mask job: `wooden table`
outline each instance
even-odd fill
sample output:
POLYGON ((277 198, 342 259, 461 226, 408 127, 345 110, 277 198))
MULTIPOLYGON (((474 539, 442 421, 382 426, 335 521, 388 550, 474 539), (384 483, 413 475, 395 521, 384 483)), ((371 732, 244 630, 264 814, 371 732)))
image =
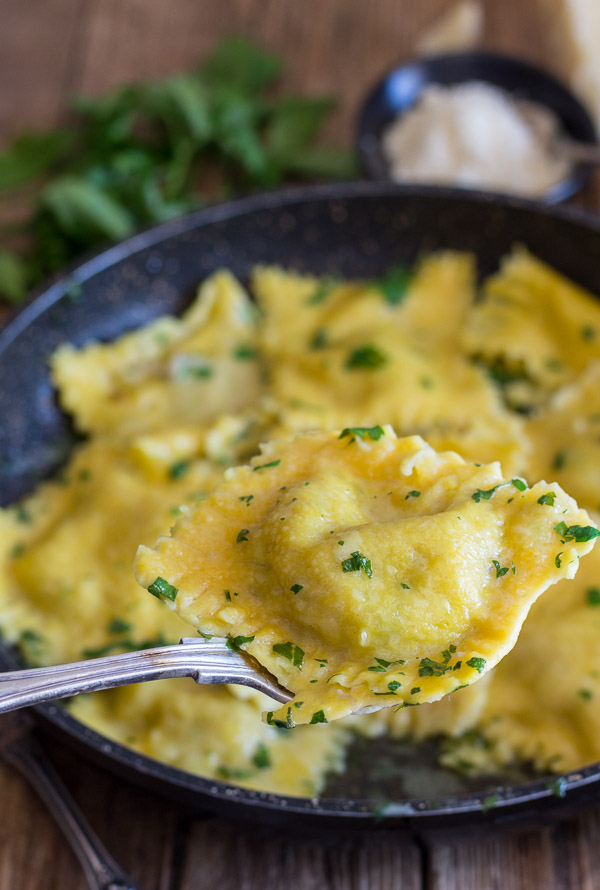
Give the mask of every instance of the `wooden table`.
MULTIPOLYGON (((25 126, 48 126, 64 118, 67 98, 73 91, 99 93, 120 82, 163 75, 190 67, 220 37, 235 31, 284 53, 288 61, 286 87, 338 94, 341 105, 329 127, 331 136, 342 144, 351 140, 353 116, 364 90, 391 64, 411 53, 415 36, 448 5, 447 0, 28 0, 3 0, 0 4, 0 139, 25 126)), ((49 752, 61 775, 107 847, 144 890, 196 890, 217 887, 221 890, 346 890, 492 890, 589 890, 600 885, 600 808, 557 826, 481 838, 457 837, 420 845, 387 833, 340 842, 287 839, 208 818, 191 818, 163 800, 127 786, 55 745, 49 752)), ((83 890, 85 882, 70 849, 38 799, 19 776, 0 763, 0 890, 83 890)), ((542 0, 486 0, 486 46, 519 54, 550 68, 554 62, 542 0)), ((583 197, 588 206, 600 208, 597 185, 583 197)))

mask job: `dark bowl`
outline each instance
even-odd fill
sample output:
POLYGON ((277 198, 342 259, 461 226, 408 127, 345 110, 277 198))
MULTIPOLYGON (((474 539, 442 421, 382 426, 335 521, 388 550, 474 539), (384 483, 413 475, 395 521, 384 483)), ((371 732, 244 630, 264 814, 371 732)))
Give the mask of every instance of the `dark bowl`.
MULTIPOLYGON (((383 131, 395 119, 415 104, 428 85, 450 86, 475 81, 481 81, 504 90, 519 99, 529 100, 548 107, 558 118, 564 135, 580 142, 595 143, 597 139, 595 127, 587 110, 575 96, 560 82, 544 70, 522 60, 501 54, 485 52, 471 52, 419 58, 395 68, 381 79, 367 96, 358 116, 356 136, 359 157, 364 173, 372 179, 390 179, 389 169, 383 154, 381 140, 383 131)), ((578 164, 573 166, 570 175, 551 188, 540 200, 552 204, 569 198, 587 183, 591 170, 590 165, 578 164)))
MULTIPOLYGON (((600 293, 600 221, 565 208, 548 208, 521 200, 447 189, 399 188, 388 183, 368 182, 321 186, 263 194, 200 211, 138 235, 86 261, 36 297, 0 334, 0 503, 9 504, 56 470, 74 442, 70 424, 58 407, 49 377, 48 358, 60 343, 111 339, 166 312, 180 312, 193 296, 197 283, 219 267, 228 267, 244 281, 255 262, 276 263, 315 274, 370 278, 381 275, 392 263, 413 263, 421 252, 443 248, 474 251, 482 276, 494 271, 501 256, 517 241, 583 286, 600 293)), ((423 833, 433 828, 484 827, 519 819, 538 822, 600 798, 600 764, 594 764, 561 777, 535 777, 525 772, 467 780, 437 766, 433 744, 412 746, 375 740, 367 745, 358 741, 351 753, 349 773, 332 778, 322 798, 312 799, 267 794, 199 777, 160 763, 112 742, 77 721, 58 704, 35 709, 45 728, 117 774, 199 809, 277 826, 308 830, 393 827, 423 833)), ((0 642, 0 670, 15 667, 14 654, 0 642)))

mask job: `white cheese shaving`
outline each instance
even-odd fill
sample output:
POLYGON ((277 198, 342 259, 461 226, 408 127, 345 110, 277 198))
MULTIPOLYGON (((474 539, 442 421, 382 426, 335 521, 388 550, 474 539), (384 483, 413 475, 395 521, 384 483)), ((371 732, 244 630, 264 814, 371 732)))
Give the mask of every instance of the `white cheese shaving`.
POLYGON ((475 81, 451 87, 430 86, 425 89, 418 104, 401 116, 384 132, 382 146, 393 180, 453 185, 534 196, 541 196, 566 176, 571 168, 568 162, 553 155, 547 143, 519 110, 519 104, 499 89, 484 83, 475 81))

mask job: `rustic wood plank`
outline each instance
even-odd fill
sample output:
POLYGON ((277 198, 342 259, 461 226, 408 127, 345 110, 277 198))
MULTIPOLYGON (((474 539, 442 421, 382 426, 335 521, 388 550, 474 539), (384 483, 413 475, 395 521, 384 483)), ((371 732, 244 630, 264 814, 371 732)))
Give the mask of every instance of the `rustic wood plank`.
POLYGON ((304 839, 291 832, 286 836, 273 830, 255 830, 242 826, 229 826, 219 821, 194 821, 191 826, 179 890, 211 890, 217 886, 220 890, 279 890, 283 887, 292 887, 296 890, 421 890, 420 854, 416 843, 396 837, 373 837, 366 835, 343 839, 336 835, 329 837, 324 833, 318 840, 304 839))
POLYGON ((0 818, 0 890, 40 890, 44 887, 59 887, 63 890, 85 890, 86 885, 76 860, 64 839, 43 805, 26 783, 12 768, 0 763, 0 798, 2 802, 2 812, 0 818))
POLYGON ((71 93, 72 64, 86 10, 86 0, 27 0, 26 4, 18 0, 3 0, 1 5, 0 56, 0 140, 4 140, 24 127, 43 128, 56 124, 64 114, 67 96, 71 93))

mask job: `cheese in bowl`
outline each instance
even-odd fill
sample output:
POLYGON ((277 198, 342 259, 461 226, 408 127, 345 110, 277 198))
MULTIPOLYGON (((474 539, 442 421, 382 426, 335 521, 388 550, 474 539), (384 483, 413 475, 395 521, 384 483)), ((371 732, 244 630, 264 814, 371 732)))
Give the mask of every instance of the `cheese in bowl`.
POLYGON ((453 452, 437 453, 420 437, 397 438, 390 426, 298 435, 290 441, 269 443, 249 465, 230 470, 207 498, 177 522, 170 537, 160 538, 155 550, 140 546, 135 570, 140 584, 171 605, 204 635, 228 636, 231 646, 246 649, 296 695, 293 704, 267 713, 267 721, 291 728, 297 724, 325 723, 356 712, 432 702, 477 680, 513 647, 531 604, 553 583, 575 575, 580 557, 589 551, 600 532, 559 486, 541 482, 531 488, 520 478, 504 479, 498 464, 474 465, 453 452))

